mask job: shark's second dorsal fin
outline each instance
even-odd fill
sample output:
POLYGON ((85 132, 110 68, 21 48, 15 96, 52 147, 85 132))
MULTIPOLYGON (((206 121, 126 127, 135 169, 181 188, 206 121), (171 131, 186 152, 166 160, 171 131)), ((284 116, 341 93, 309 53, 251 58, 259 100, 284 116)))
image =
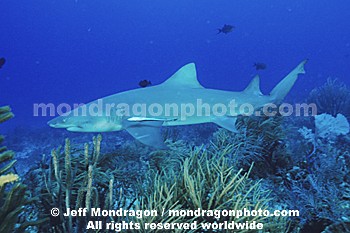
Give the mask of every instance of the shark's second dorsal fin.
POLYGON ((177 87, 197 88, 205 88, 198 82, 196 72, 196 68, 194 63, 189 63, 181 68, 174 74, 168 79, 160 85, 166 86, 177 87))
POLYGON ((244 92, 248 94, 261 95, 262 95, 260 88, 260 79, 258 75, 256 75, 245 89, 244 92))

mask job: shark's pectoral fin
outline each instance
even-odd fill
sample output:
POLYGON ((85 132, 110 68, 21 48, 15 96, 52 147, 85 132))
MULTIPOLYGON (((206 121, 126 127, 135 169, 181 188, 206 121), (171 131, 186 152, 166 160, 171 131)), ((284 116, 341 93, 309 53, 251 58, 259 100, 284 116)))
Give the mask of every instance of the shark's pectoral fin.
POLYGON ((123 126, 134 138, 138 140, 142 143, 146 145, 154 147, 160 149, 168 149, 168 148, 164 143, 163 139, 161 135, 160 129, 161 125, 162 127, 163 121, 158 121, 156 120, 152 121, 146 120, 148 121, 131 121, 125 120, 123 124, 123 126))
POLYGON ((232 132, 237 133, 238 131, 235 125, 237 120, 237 117, 225 116, 221 116, 223 117, 217 117, 212 120, 212 122, 218 125, 223 128, 224 128, 232 132))

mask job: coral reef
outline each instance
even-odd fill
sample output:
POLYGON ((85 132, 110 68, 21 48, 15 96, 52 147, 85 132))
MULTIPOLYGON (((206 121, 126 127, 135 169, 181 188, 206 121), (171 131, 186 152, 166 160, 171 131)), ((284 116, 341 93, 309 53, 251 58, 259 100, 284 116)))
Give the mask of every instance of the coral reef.
POLYGON ((350 179, 349 172, 349 160, 350 142, 347 134, 349 130, 347 120, 339 114, 337 118, 331 116, 327 114, 324 114, 315 116, 314 124, 299 129, 299 136, 291 133, 288 139, 293 155, 293 159, 291 163, 292 168, 285 169, 283 173, 275 174, 281 181, 278 187, 271 182, 269 186, 274 190, 274 193, 280 201, 292 209, 299 209, 300 213, 299 218, 294 219, 292 228, 301 232, 321 232, 328 228, 327 232, 332 228, 344 226, 349 222, 350 216, 349 208, 350 204, 348 194, 348 183, 350 179))
POLYGON ((11 183, 19 180, 19 176, 15 174, 8 174, 4 175, 1 175, 0 178, 0 187, 3 186, 7 183, 11 183))
MULTIPOLYGON (((320 113, 329 113, 311 117, 239 117, 236 124, 239 133, 233 133, 209 124, 184 128, 176 127, 163 131, 169 150, 155 150, 145 147, 125 134, 120 133, 116 144, 114 135, 95 136, 92 143, 85 143, 92 134, 85 134, 65 141, 65 145, 51 151, 51 156, 43 156, 40 162, 22 178, 28 185, 32 196, 36 197, 31 206, 32 213, 30 219, 34 221, 40 220, 40 224, 30 228, 33 232, 86 232, 86 224, 90 221, 137 223, 142 227, 137 230, 126 230, 126 232, 151 232, 143 227, 146 222, 161 223, 220 223, 234 221, 234 217, 227 216, 218 219, 213 216, 169 216, 170 210, 194 210, 198 209, 235 210, 246 208, 267 210, 282 209, 299 210, 300 216, 287 218, 245 217, 239 218, 240 222, 257 220, 264 223, 264 232, 345 232, 349 230, 350 214, 350 174, 349 170, 350 158, 350 137, 348 131, 347 98, 348 88, 336 81, 329 79, 324 86, 313 90, 308 101, 317 103, 320 113), (90 216, 76 218, 48 216, 52 207, 57 207, 63 212, 69 208, 73 209, 98 207, 115 210, 121 208, 128 210, 150 209, 163 212, 164 216, 146 216, 139 218, 132 216, 122 216, 98 219, 90 216)), ((1 162, 2 168, 8 168, 0 178, 0 183, 20 179, 16 174, 10 174, 13 161, 11 155, 6 162, 1 162)), ((30 144, 37 143, 39 149, 32 152, 37 156, 58 143, 53 139, 48 139, 43 130, 38 138, 47 144, 41 147, 34 139, 30 144)), ((190 230, 177 229, 173 232, 204 232, 198 228, 190 230)), ((23 219, 30 215, 24 213, 18 223, 27 224, 23 219)), ((65 138, 73 135, 61 133, 56 137, 65 138)), ((6 183, 7 187, 14 187, 20 183, 16 180, 14 184, 6 183)), ((110 232, 101 230, 90 230, 87 232, 110 232)), ((2 194, 9 190, 0 188, 2 194)), ((6 147, 0 153, 7 152, 6 147)))
POLYGON ((316 133, 318 137, 329 140, 333 141, 336 136, 349 134, 349 123, 345 117, 345 116, 339 113, 335 116, 337 117, 332 117, 331 115, 325 114, 316 115, 315 118, 316 133))
POLYGON ((239 133, 231 133, 224 129, 220 129, 214 133, 212 144, 218 149, 225 148, 228 146, 234 146, 234 152, 230 158, 237 162, 233 165, 239 168, 243 168, 246 172, 254 161, 255 165, 251 175, 251 176, 257 178, 265 178, 271 174, 277 173, 280 169, 284 169, 290 167, 290 153, 287 147, 285 131, 283 129, 283 117, 280 116, 270 117, 263 116, 265 117, 240 117, 236 123, 239 133))
MULTIPOLYGON (((337 124, 332 124, 333 116, 328 125, 323 121, 317 126, 309 124, 311 129, 304 128, 305 140, 301 139, 297 132, 297 128, 293 126, 291 120, 285 121, 279 116, 271 118, 243 118, 237 123, 240 134, 233 134, 220 128, 215 134, 213 141, 214 148, 233 148, 232 152, 227 157, 234 161, 233 165, 238 169, 242 166, 246 172, 248 166, 254 161, 254 169, 250 170, 251 177, 256 179, 265 178, 260 182, 263 186, 273 191, 270 196, 275 204, 290 209, 296 209, 300 211, 300 216, 291 220, 290 232, 320 232, 330 226, 346 226, 350 218, 349 205, 349 183, 350 141, 348 135, 347 123, 339 114, 337 124), (328 133, 334 134, 333 140, 328 136, 324 138, 315 137, 315 130, 322 136, 328 133), (338 129, 336 125, 342 125, 338 129)), ((303 118, 301 122, 307 122, 303 118)))
POLYGON ((289 171, 289 185, 285 187, 283 191, 281 189, 280 198, 291 208, 295 208, 299 209, 300 213, 298 224, 301 228, 301 232, 321 232, 325 227, 334 223, 345 222, 349 222, 350 211, 349 208, 350 204, 348 196, 344 191, 349 187, 348 183, 349 177, 347 160, 349 160, 349 154, 334 149, 326 154, 318 150, 315 155, 315 160, 311 168, 307 170, 295 166, 294 169, 289 171))
POLYGON ((315 115, 315 124, 314 128, 315 133, 313 133, 311 129, 304 127, 299 129, 298 132, 303 136, 306 141, 312 145, 312 152, 306 156, 306 161, 308 166, 312 165, 317 150, 322 151, 326 153, 329 148, 334 148, 329 145, 336 143, 340 137, 340 136, 345 135, 349 133, 349 123, 346 118, 342 114, 338 114, 334 117, 328 114, 315 115))
POLYGON ((13 116, 14 118, 14 114, 11 112, 11 108, 8 106, 3 106, 1 107, 0 108, 0 123, 4 122, 12 118, 13 116))
MULTIPOLYGON (((33 187, 32 191, 38 198, 36 205, 37 218, 46 220, 37 228, 39 232, 66 232, 83 231, 88 221, 97 219, 90 217, 71 218, 55 217, 48 216, 51 208, 58 207, 61 211, 65 211, 69 208, 76 209, 80 208, 102 207, 109 209, 117 209, 121 208, 133 210, 144 209, 160 210, 193 209, 241 209, 245 208, 254 209, 272 209, 276 206, 270 206, 271 200, 268 190, 262 187, 260 180, 254 180, 249 177, 253 169, 251 165, 247 171, 237 168, 231 154, 237 153, 237 148, 233 144, 225 146, 213 142, 211 146, 205 147, 189 147, 181 141, 166 142, 171 149, 167 151, 144 151, 133 142, 127 143, 112 153, 102 154, 100 149, 101 141, 101 135, 93 138, 93 149, 91 150, 89 144, 85 144, 83 149, 76 149, 77 145, 71 145, 70 140, 66 140, 64 149, 59 148, 52 150, 49 160, 44 156, 39 168, 31 171, 28 176, 33 187), (136 166, 137 162, 143 166, 136 166), (130 165, 126 162, 128 158, 130 165)), ((136 232, 150 232, 142 227, 147 222, 163 223, 192 222, 194 218, 174 217, 166 216, 136 218, 132 217, 115 217, 108 220, 121 223, 121 221, 139 223, 142 228, 136 232)), ((264 229, 281 232, 286 231, 288 227, 288 218, 241 217, 240 222, 257 220, 264 223, 264 229)), ((213 217, 195 218, 198 223, 212 223, 218 221, 213 217)), ((219 221, 234 221, 234 217, 225 217, 219 221)), ((196 233, 201 231, 197 228, 196 233)))
MULTIPOLYGON (((26 193, 26 186, 19 182, 19 176, 13 173, 13 167, 16 162, 13 158, 15 153, 4 146, 0 148, 0 165, 1 163, 0 172, 0 232, 23 232, 28 226, 40 224, 42 221, 30 222, 25 220, 20 222, 20 217, 25 211, 25 206, 31 202, 26 193)), ((0 107, 0 123, 10 119, 14 116, 8 106, 0 107)), ((0 135, 0 144, 4 138, 0 135)))
POLYGON ((336 79, 328 78, 326 83, 322 86, 314 89, 311 91, 307 100, 308 103, 315 103, 317 107, 317 114, 327 113, 335 116, 339 113, 344 114, 348 119, 350 116, 350 90, 345 84, 341 82, 336 79))
MULTIPOLYGON (((217 219, 212 216, 196 216, 192 217, 172 216, 168 214, 168 210, 195 210, 199 209, 208 210, 221 210, 226 209, 235 210, 250 209, 263 210, 270 209, 269 203, 271 200, 269 196, 269 191, 263 189, 259 181, 255 181, 249 178, 249 174, 252 168, 247 172, 243 172, 243 169, 237 170, 232 165, 232 161, 227 157, 234 149, 233 145, 219 149, 216 147, 212 147, 205 149, 201 147, 190 150, 186 158, 182 161, 178 171, 167 172, 166 174, 154 174, 150 173, 147 185, 145 190, 144 186, 140 187, 140 195, 137 201, 137 209, 154 209, 160 212, 165 211, 165 216, 152 217, 133 220, 143 226, 145 222, 167 223, 182 222, 192 223, 194 221, 201 223, 218 223, 226 221, 231 222, 235 220, 234 216, 217 219)), ((286 218, 270 219, 263 216, 249 217, 246 216, 239 219, 240 222, 250 221, 254 221, 264 222, 264 230, 272 232, 283 232, 287 230, 287 224, 288 220, 286 218)), ((202 232, 204 229, 196 229, 191 232, 202 232)), ((145 229, 141 229, 140 232, 149 232, 145 229)), ((239 232, 251 232, 248 230, 243 230, 239 232)), ((180 231, 175 232, 189 232, 188 230, 180 231)), ((220 232, 227 232, 224 229, 220 232)))
POLYGON ((82 232, 86 227, 87 222, 94 219, 89 217, 81 218, 73 218, 70 216, 65 220, 62 214, 58 217, 51 217, 50 210, 55 207, 67 212, 68 208, 72 209, 87 208, 88 212, 93 207, 103 207, 107 209, 113 209, 116 200, 114 199, 115 193, 114 177, 118 171, 109 169, 103 170, 99 167, 103 157, 100 152, 102 137, 103 136, 99 135, 93 138, 93 149, 86 143, 82 151, 72 148, 69 139, 66 139, 64 149, 59 148, 52 150, 49 165, 45 164, 46 158, 43 158, 42 166, 35 170, 31 171, 31 182, 35 183, 37 187, 31 191, 39 197, 36 204, 39 208, 37 210, 38 214, 38 218, 47 220, 38 227, 39 232, 82 232))

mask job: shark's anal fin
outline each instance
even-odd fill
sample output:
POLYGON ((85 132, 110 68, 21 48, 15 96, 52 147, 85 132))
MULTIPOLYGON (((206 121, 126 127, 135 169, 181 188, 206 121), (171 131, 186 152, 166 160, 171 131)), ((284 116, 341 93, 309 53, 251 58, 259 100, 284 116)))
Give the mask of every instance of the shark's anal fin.
POLYGON ((123 126, 133 137, 141 142, 146 145, 154 147, 160 149, 168 149, 168 148, 164 143, 163 139, 161 135, 160 129, 161 125, 162 127, 163 121, 154 121, 150 120, 144 121, 130 121, 126 120, 123 122, 123 126))
POLYGON ((237 133, 238 131, 235 125, 237 120, 237 117, 225 116, 221 116, 223 117, 216 117, 211 121, 219 126, 226 129, 232 132, 237 133))

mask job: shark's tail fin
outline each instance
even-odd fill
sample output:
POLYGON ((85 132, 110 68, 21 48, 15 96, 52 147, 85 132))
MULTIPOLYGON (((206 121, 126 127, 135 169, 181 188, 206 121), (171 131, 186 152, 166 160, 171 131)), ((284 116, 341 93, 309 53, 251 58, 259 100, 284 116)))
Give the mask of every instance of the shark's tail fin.
POLYGON ((304 66, 307 61, 308 60, 305 60, 302 62, 292 71, 281 81, 278 83, 270 93, 270 95, 272 98, 274 102, 279 102, 283 100, 293 86, 298 77, 298 74, 305 74, 304 66))

